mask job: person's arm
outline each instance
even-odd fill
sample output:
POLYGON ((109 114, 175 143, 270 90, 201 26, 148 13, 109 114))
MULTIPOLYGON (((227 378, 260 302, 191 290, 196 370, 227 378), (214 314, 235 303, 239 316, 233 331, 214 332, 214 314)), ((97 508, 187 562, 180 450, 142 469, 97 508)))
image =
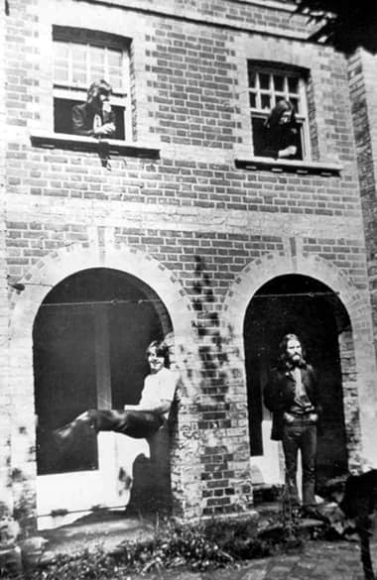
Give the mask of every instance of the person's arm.
POLYGON ((115 130, 115 124, 112 122, 108 122, 94 129, 93 134, 96 137, 104 136, 105 137, 110 137, 114 134, 115 130))
POLYGON ((73 132, 79 135, 95 137, 107 136, 109 137, 113 135, 115 131, 114 115, 113 112, 110 112, 109 121, 93 129, 93 127, 88 127, 88 122, 83 108, 79 106, 74 106, 72 110, 72 122, 73 132))
POLYGON ((140 402, 138 405, 125 405, 124 408, 125 411, 139 411, 150 412, 160 414, 170 411, 171 401, 166 399, 160 399, 158 403, 149 403, 151 404, 144 403, 144 404, 140 402))
POLYGON ((112 137, 115 132, 116 127, 115 126, 115 115, 111 108, 111 104, 108 101, 103 104, 102 113, 102 123, 99 127, 95 127, 94 131, 94 135, 97 137, 103 136, 106 137, 112 137))
POLYGON ((94 136, 94 132, 92 127, 88 128, 87 125, 86 116, 82 107, 80 106, 74 106, 72 110, 72 122, 73 132, 76 134, 86 136, 94 136))
POLYGON ((295 126, 287 127, 287 131, 286 146, 278 151, 277 157, 282 159, 294 157, 297 153, 298 148, 297 147, 298 131, 295 126))
POLYGON ((290 145, 284 149, 278 151, 278 158, 289 158, 294 157, 297 153, 297 146, 293 145, 290 145))
POLYGON ((312 390, 314 395, 314 399, 312 402, 314 406, 315 409, 313 415, 317 415, 317 419, 320 419, 322 412, 322 405, 320 400, 319 391, 319 384, 317 372, 310 365, 309 370, 310 374, 310 378, 312 385, 312 390))
POLYGON ((154 387, 153 384, 149 389, 148 381, 148 377, 146 377, 145 385, 142 394, 141 399, 138 405, 125 405, 123 410, 130 411, 139 411, 150 412, 158 414, 165 414, 169 411, 174 398, 176 389, 178 382, 178 377, 175 372, 170 371, 164 374, 164 380, 163 395, 156 398, 155 399, 153 391, 154 387))

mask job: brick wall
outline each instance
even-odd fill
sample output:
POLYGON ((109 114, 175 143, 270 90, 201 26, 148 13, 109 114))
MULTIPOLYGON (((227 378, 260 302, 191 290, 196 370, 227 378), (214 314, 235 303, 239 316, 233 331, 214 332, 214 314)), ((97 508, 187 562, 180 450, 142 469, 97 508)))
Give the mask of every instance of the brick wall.
POLYGON ((377 245, 375 210, 376 186, 376 159, 377 135, 374 128, 377 114, 377 104, 375 96, 375 76, 377 64, 375 57, 359 49, 349 60, 349 80, 358 163, 358 174, 360 183, 361 197, 363 211, 364 229, 367 251, 369 285, 371 294, 373 323, 374 323, 374 343, 377 344, 377 319, 376 302, 377 298, 376 291, 377 285, 376 281, 377 269, 377 245))
MULTIPOLYGON (((6 153, 6 144, 3 137, 0 141, 0 263, 0 294, 1 298, 0 315, 0 349, 1 367, 0 383, 1 387, 0 392, 0 475, 1 503, 12 509, 12 493, 9 485, 10 477, 10 442, 11 420, 11 399, 8 386, 8 326, 9 320, 7 304, 8 300, 8 292, 5 243, 6 230, 5 221, 5 205, 6 191, 5 187, 6 173, 5 157, 6 153)), ((6 115, 4 92, 5 84, 4 58, 0 66, 0 129, 1 135, 5 135, 6 127, 5 119, 6 115)), ((4 55, 5 43, 5 26, 6 16, 3 9, 0 13, 0 49, 4 55)))
MULTIPOLYGON (((283 3, 280 9, 247 2, 186 2, 167 0, 153 11, 145 0, 97 2, 66 0, 46 5, 40 0, 10 0, 10 13, 3 18, 7 29, 7 83, 6 92, 8 135, 6 146, 6 272, 27 285, 22 297, 12 294, 11 329, 25 333, 25 341, 17 345, 19 387, 12 376, 14 415, 12 462, 21 475, 14 493, 17 507, 26 498, 26 517, 33 512, 35 499, 35 457, 31 450, 35 441, 31 341, 32 327, 22 330, 19 312, 39 309, 33 292, 51 283, 35 273, 52 270, 57 284, 60 255, 67 250, 84 254, 98 247, 99 260, 126 247, 158 261, 190 303, 189 345, 182 344, 178 359, 185 384, 179 421, 179 435, 173 467, 178 511, 185 517, 237 513, 252 506, 249 459, 247 407, 242 339, 224 324, 224 301, 232 297, 235 283, 252 264, 257 265, 268 255, 289 266, 280 274, 301 273, 298 257, 319 257, 361 294, 367 287, 362 219, 345 58, 330 48, 302 42, 309 33, 306 22, 283 3), (110 168, 102 167, 98 154, 77 145, 74 149, 61 140, 50 141, 44 146, 32 144, 30 136, 39 131, 52 132, 52 25, 85 27, 130 37, 134 138, 160 150, 160 158, 112 152, 110 168), (309 70, 309 118, 313 160, 323 164, 324 174, 329 161, 342 165, 339 174, 319 175, 300 165, 287 172, 284 167, 250 170, 236 168, 235 158, 251 156, 250 121, 247 100, 247 59, 277 60, 309 70)), ((370 312, 363 301, 355 320, 361 345, 369 344, 370 312)), ((369 393, 372 361, 358 360, 362 378, 359 389, 369 393)), ((82 257, 78 271, 88 266, 82 257)), ((355 428, 359 441, 364 435, 355 428)))

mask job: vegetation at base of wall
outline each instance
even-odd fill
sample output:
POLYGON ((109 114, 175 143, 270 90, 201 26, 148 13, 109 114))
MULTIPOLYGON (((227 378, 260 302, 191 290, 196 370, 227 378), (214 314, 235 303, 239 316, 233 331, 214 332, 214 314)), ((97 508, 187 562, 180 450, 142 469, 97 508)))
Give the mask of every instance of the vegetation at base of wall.
POLYGON ((184 567, 193 571, 202 571, 231 565, 241 561, 269 555, 284 547, 284 533, 280 533, 280 538, 259 538, 256 521, 252 518, 241 521, 213 522, 196 526, 180 525, 169 522, 164 522, 156 528, 153 539, 143 542, 124 541, 112 554, 107 554, 98 548, 95 552, 85 551, 79 555, 72 557, 64 555, 56 557, 54 561, 39 568, 29 575, 29 580, 67 580, 96 579, 125 579, 129 573, 145 573, 152 571, 184 567))

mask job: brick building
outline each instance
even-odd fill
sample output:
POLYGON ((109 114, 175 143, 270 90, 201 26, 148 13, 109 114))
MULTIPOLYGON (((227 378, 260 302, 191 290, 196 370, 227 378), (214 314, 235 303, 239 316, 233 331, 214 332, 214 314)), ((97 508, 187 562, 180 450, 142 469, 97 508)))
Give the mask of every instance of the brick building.
POLYGON ((370 304, 376 300, 376 250, 374 246, 374 131, 364 132, 376 110, 371 88, 376 59, 359 51, 348 60, 330 47, 309 42, 310 26, 289 2, 270 0, 167 0, 157 3, 145 0, 8 0, 0 16, 0 37, 6 57, 0 68, 1 270, 1 485, 5 501, 25 528, 35 528, 42 516, 110 504, 107 478, 117 461, 107 442, 79 449, 66 462, 58 462, 43 430, 57 427, 90 406, 116 406, 137 402, 146 370, 143 351, 153 337, 169 335, 182 382, 170 450, 172 513, 185 519, 245 513, 252 508, 255 489, 282 483, 281 451, 269 438, 270 420, 260 397, 281 336, 289 330, 302 335, 313 363, 321 370, 325 427, 318 453, 319 482, 376 458, 375 325, 370 304), (109 164, 103 157, 104 146, 93 138, 73 135, 69 116, 74 103, 83 101, 90 81, 105 77, 114 85, 113 105, 117 118, 117 135, 109 144, 109 164), (278 160, 262 156, 263 123, 271 107, 283 96, 294 104, 299 128, 298 160, 278 160))

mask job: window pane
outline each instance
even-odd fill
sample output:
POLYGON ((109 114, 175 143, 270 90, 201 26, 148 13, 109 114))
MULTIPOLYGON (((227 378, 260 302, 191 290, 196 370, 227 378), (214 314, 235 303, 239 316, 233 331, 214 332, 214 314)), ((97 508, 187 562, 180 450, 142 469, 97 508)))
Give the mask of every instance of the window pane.
POLYGON ((66 59, 64 60, 68 59, 69 49, 67 43, 59 42, 54 42, 54 50, 55 58, 66 59))
POLYGON ((271 107, 271 100, 270 95, 264 94, 262 94, 261 97, 261 105, 262 109, 270 109, 271 107))
POLYGON ((277 103, 282 100, 286 100, 286 96, 285 93, 275 93, 275 103, 277 103))
POLYGON ((119 92, 123 91, 123 69, 122 65, 123 61, 122 54, 120 51, 108 50, 107 54, 108 68, 108 79, 114 90, 119 92))
POLYGON ((108 76, 109 74, 109 79, 114 88, 116 87, 119 89, 121 89, 123 85, 123 75, 122 75, 120 70, 115 68, 110 68, 109 71, 108 76))
POLYGON ((256 117, 252 117, 252 127, 253 147, 255 156, 264 156, 266 147, 266 135, 265 118, 256 117))
POLYGON ((54 45, 54 81, 60 83, 64 82, 68 82, 69 78, 69 49, 67 44, 59 42, 55 42, 54 45))
POLYGON ((59 58, 55 58, 54 63, 55 67, 58 68, 65 68, 68 70, 69 65, 68 60, 63 59, 59 58))
POLYGON ((77 70, 78 71, 73 71, 72 80, 73 83, 76 84, 82 85, 86 85, 88 84, 87 79, 87 75, 85 70, 81 71, 77 70))
POLYGON ((104 49, 100 47, 95 47, 91 46, 90 49, 91 65, 93 66, 104 67, 105 57, 104 53, 104 49))
POLYGON ((86 45, 72 44, 72 63, 74 67, 77 64, 81 64, 81 65, 86 62, 87 50, 87 49, 86 45))
POLYGON ((284 77, 282 76, 273 75, 274 83, 274 87, 275 91, 279 92, 283 92, 284 90, 284 77))
POLYGON ((260 82, 260 88, 263 89, 269 89, 270 87, 270 75, 265 74, 261 73, 259 76, 260 82))
POLYGON ((253 70, 249 69, 249 84, 250 88, 255 88, 256 86, 256 74, 253 70))
POLYGON ((91 67, 91 76, 93 80, 96 80, 102 78, 106 76, 105 74, 104 67, 103 67, 93 66, 95 67, 91 67))
POLYGON ((120 69, 116 67, 109 67, 109 72, 114 76, 118 76, 116 77, 121 78, 122 76, 121 69, 120 69))
POLYGON ((122 92, 124 92, 124 88, 120 78, 116 77, 114 77, 114 76, 110 74, 107 80, 110 84, 112 86, 113 92, 117 93, 122 92))
POLYGON ((288 84, 289 92, 292 93, 298 93, 298 78, 294 77, 288 77, 288 84))
POLYGON ((290 97, 290 101, 293 106, 294 110, 296 114, 299 113, 299 104, 298 99, 290 97))
POLYGON ((55 67, 54 76, 54 82, 59 83, 67 83, 69 79, 68 70, 68 68, 55 67))
POLYGON ((112 67, 120 69, 122 68, 122 53, 119 51, 117 51, 109 49, 108 52, 108 62, 110 67, 112 67))
POLYGON ((250 107, 252 108, 256 108, 256 94, 251 92, 249 93, 249 97, 250 107))

